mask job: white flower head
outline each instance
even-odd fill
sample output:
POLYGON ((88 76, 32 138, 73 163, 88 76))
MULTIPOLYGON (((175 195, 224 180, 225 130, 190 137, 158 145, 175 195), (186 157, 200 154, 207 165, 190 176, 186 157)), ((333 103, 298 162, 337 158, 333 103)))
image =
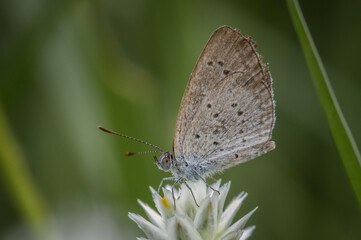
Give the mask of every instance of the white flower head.
MULTIPOLYGON (((224 209, 224 203, 230 187, 230 182, 227 183, 220 187, 221 180, 219 180, 211 186, 215 189, 219 189, 219 194, 208 187, 204 181, 200 180, 195 182, 188 182, 200 207, 197 206, 190 191, 183 183, 179 190, 174 189, 176 204, 176 209, 174 205, 171 186, 167 185, 163 190, 165 197, 161 197, 154 189, 150 187, 155 205, 158 211, 158 213, 146 204, 139 200, 138 201, 145 211, 149 221, 137 214, 129 213, 128 215, 139 227, 146 235, 148 240, 190 239, 195 240, 200 240, 204 239, 211 240, 244 240, 251 236, 252 232, 255 228, 255 226, 244 228, 247 221, 256 209, 256 208, 232 224, 233 219, 247 195, 247 193, 243 192, 233 199, 229 205, 224 209)), ((144 240, 147 238, 137 238, 144 240)))

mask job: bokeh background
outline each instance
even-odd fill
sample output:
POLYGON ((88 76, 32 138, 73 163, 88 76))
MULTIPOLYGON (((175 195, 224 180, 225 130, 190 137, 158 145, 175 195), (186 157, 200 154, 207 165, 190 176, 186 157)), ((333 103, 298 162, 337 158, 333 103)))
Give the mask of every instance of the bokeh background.
MULTIPOLYGON (((284 1, 251 0, 245 1, 156 1, 134 0, 76 1, 12 0, 0 2, 0 100, 11 131, 16 140, 25 159, 24 163, 50 212, 51 222, 64 239, 132 239, 143 234, 127 216, 127 212, 144 214, 136 199, 141 199, 153 206, 149 186, 157 187, 162 177, 170 176, 158 170, 151 154, 124 158, 124 152, 148 150, 147 146, 103 133, 96 128, 100 124, 109 128, 153 143, 164 149, 172 149, 172 139, 177 114, 181 98, 193 67, 211 33, 220 26, 228 25, 252 36, 258 44, 258 50, 269 64, 274 81, 277 119, 273 137, 277 144, 276 150, 245 164, 232 168, 217 176, 224 181, 232 181, 230 197, 247 190, 249 195, 238 216, 240 217, 255 207, 260 206, 248 224, 257 226, 252 239, 361 239, 361 223, 360 212, 330 133, 327 122, 309 74, 284 1)), ((340 104, 357 144, 361 147, 361 87, 359 66, 361 50, 361 1, 301 0, 300 4, 340 104)), ((28 239, 27 227, 11 192, 12 185, 5 180, 4 169, 0 169, 0 239, 28 239)))

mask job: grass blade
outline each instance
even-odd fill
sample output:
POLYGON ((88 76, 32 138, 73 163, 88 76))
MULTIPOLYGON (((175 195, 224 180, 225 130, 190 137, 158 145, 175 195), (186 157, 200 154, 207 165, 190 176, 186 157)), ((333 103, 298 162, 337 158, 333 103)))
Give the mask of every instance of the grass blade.
POLYGON ((361 209, 361 158, 355 142, 344 118, 327 76, 326 72, 324 68, 304 19, 297 0, 287 0, 288 7, 299 39, 314 83, 326 115, 333 137, 342 160, 350 182, 355 193, 360 207, 361 209))
POLYGON ((43 200, 38 192, 34 182, 24 163, 25 159, 16 141, 12 135, 2 108, 2 105, 0 101, 0 169, 2 180, 8 189, 15 204, 19 212, 23 217, 29 228, 37 238, 42 238, 45 230, 46 212, 46 208, 43 200))

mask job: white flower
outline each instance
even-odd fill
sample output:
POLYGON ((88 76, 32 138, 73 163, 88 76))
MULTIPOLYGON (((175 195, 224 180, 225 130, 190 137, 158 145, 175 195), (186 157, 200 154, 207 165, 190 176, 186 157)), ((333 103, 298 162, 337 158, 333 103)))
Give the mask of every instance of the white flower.
MULTIPOLYGON (((233 199, 229 205, 223 210, 224 205, 230 186, 229 182, 220 187, 220 180, 211 186, 215 189, 219 189, 220 194, 208 188, 204 182, 202 180, 195 182, 188 182, 200 207, 197 207, 189 190, 183 183, 179 191, 174 189, 176 201, 176 207, 175 209, 172 195, 171 186, 167 185, 163 190, 165 197, 161 197, 154 189, 150 187, 153 197, 154 202, 159 213, 155 211, 146 204, 139 200, 138 201, 145 211, 149 221, 137 214, 129 213, 128 215, 139 227, 146 235, 148 240, 161 240, 184 239, 199 240, 203 239, 212 240, 244 240, 251 236, 252 232, 255 228, 255 226, 244 228, 247 221, 256 209, 253 210, 244 216, 239 220, 232 224, 233 219, 247 195, 247 193, 243 192, 233 199)), ((136 238, 139 240, 144 240, 147 238, 136 238)))

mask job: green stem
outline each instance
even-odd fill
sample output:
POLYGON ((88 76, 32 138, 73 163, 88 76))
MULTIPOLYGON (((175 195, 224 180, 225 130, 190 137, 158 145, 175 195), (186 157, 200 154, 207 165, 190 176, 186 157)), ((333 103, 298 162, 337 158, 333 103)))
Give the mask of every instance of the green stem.
POLYGON ((10 130, 10 128, 3 110, 1 102, 0 103, 0 169, 2 178, 10 193, 16 207, 25 220, 29 227, 37 238, 43 237, 46 215, 46 208, 44 203, 25 164, 25 159, 18 144, 15 139, 10 130))
POLYGON ((350 182, 357 197, 360 208, 361 208, 361 157, 351 133, 343 115, 333 91, 327 75, 314 43, 303 16, 297 0, 287 0, 288 7, 299 39, 310 71, 317 91, 325 112, 333 137, 342 160, 350 182))

